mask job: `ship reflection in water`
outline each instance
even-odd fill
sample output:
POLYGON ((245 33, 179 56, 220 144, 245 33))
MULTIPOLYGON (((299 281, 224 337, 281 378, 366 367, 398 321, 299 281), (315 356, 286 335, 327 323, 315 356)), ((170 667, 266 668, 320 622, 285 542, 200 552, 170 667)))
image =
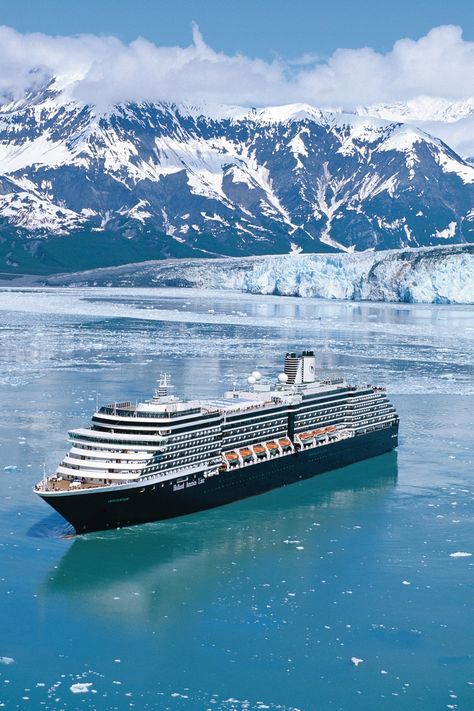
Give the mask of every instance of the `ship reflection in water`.
MULTIPOLYGON (((176 618, 186 603, 196 609, 209 603, 214 588, 236 575, 250 575, 253 571, 274 570, 276 562, 290 551, 317 566, 322 553, 336 544, 328 545, 336 534, 355 535, 354 522, 365 524, 378 516, 397 480, 397 452, 391 452, 315 478, 217 509, 172 520, 112 531, 90 534, 76 538, 59 563, 50 572, 41 592, 45 595, 65 596, 76 605, 85 606, 95 613, 149 621, 165 617, 176 618)), ((374 551, 378 543, 373 540, 374 551)))

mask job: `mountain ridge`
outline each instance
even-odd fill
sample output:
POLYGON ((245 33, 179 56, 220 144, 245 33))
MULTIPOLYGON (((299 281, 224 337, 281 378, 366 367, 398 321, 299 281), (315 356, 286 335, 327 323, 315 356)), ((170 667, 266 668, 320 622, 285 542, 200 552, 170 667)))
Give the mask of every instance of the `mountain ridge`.
POLYGON ((474 240, 474 168, 440 140, 411 125, 359 115, 325 111, 303 104, 261 108, 180 105, 167 103, 120 104, 101 112, 72 98, 70 89, 51 82, 0 108, 0 268, 5 271, 62 271, 153 258, 283 253, 291 251, 355 251, 465 242, 474 240), (78 265, 71 256, 82 252, 78 265))

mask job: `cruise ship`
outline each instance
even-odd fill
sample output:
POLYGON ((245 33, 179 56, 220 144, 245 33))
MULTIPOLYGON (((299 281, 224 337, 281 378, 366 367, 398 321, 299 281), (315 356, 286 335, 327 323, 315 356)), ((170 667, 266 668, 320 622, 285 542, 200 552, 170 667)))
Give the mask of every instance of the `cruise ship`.
POLYGON ((69 436, 71 447, 53 475, 45 476, 35 487, 35 492, 63 516, 80 533, 160 520, 201 511, 255 495, 390 451, 397 446, 399 419, 383 388, 367 385, 349 385, 338 371, 317 369, 314 351, 286 353, 283 370, 273 382, 265 382, 257 370, 248 377, 245 389, 232 388, 221 399, 186 400, 173 395, 169 377, 163 373, 153 398, 141 403, 117 402, 103 406, 93 414, 91 427, 71 430, 69 436))

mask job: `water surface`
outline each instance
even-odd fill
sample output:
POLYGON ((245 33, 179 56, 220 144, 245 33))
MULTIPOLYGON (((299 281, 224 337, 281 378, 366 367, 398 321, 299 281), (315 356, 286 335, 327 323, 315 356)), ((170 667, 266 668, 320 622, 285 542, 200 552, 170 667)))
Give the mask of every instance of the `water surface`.
POLYGON ((473 638, 474 555, 473 542, 474 310, 469 307, 361 304, 177 290, 75 289, 0 290, 0 703, 7 709, 263 709, 424 710, 474 708, 473 638), (191 396, 215 396, 256 368, 265 373, 279 373, 285 351, 314 347, 324 365, 342 368, 350 381, 386 385, 402 417, 399 451, 232 505, 166 522, 71 538, 69 526, 32 493, 33 483, 55 467, 67 449, 66 430, 86 423, 97 402, 149 397, 161 370, 171 372, 178 391, 191 396), (357 668, 350 658, 364 659, 357 668))

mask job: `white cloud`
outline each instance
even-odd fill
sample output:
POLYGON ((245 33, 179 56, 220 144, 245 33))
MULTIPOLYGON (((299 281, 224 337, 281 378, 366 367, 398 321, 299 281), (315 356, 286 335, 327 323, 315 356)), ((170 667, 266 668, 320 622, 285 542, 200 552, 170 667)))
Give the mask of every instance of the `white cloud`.
POLYGON ((193 42, 187 47, 159 47, 141 37, 127 45, 116 38, 87 35, 72 37, 54 37, 41 34, 21 34, 8 27, 0 27, 0 94, 19 96, 33 83, 50 74, 59 75, 65 83, 75 80, 72 92, 77 99, 103 106, 127 100, 147 101, 160 100, 200 103, 205 101, 256 106, 297 102, 304 102, 319 106, 341 106, 349 110, 358 105, 405 100, 421 95, 441 96, 455 101, 474 95, 474 42, 464 41, 460 27, 444 26, 435 28, 419 40, 403 39, 396 42, 391 51, 383 54, 369 48, 339 49, 325 61, 317 61, 317 55, 307 55, 291 63, 279 58, 269 62, 238 54, 231 56, 215 51, 207 45, 197 27, 193 28, 193 42))
POLYGON ((299 75, 297 81, 300 92, 305 95, 318 97, 318 103, 342 104, 350 108, 357 104, 405 100, 421 95, 440 96, 454 100, 474 96, 474 43, 463 40, 461 28, 453 26, 441 26, 433 29, 425 36, 418 40, 404 39, 397 41, 390 52, 382 55, 369 48, 352 50, 342 49, 336 51, 327 62, 299 75))

